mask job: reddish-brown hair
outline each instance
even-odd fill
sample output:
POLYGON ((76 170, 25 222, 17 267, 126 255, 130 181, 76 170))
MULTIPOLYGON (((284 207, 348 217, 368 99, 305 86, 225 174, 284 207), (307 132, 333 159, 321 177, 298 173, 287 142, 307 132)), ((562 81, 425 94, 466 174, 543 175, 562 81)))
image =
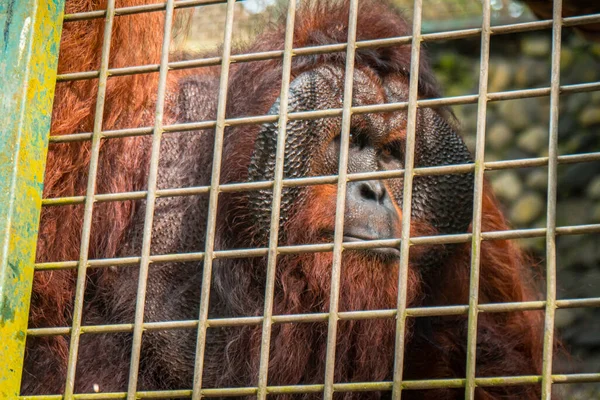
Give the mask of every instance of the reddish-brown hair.
MULTIPOLYGON (((409 306, 457 305, 469 303, 470 243, 454 246, 442 268, 423 272, 411 264, 406 288, 398 288, 398 265, 349 251, 343 258, 340 297, 340 311, 395 308, 398 290, 405 290, 409 306)), ((537 375, 541 368, 542 313, 532 311, 479 314, 477 376, 537 375)), ((409 319, 404 372, 407 379, 465 377, 467 316, 409 319)), ((340 321, 336 353, 336 382, 378 381, 392 379, 395 327, 394 319, 340 321)), ((269 366, 269 385, 323 382, 327 325, 316 323, 274 325, 269 366)), ((278 262, 274 314, 289 314, 329 311, 331 252, 283 256, 278 262)), ((508 240, 482 241, 480 272, 480 303, 528 301, 537 297, 531 271, 518 248, 508 240)), ((128 192, 145 189, 148 157, 148 137, 131 137, 102 140, 96 193, 128 192)), ((103 129, 108 130, 152 125, 158 74, 147 74, 108 79, 103 129)), ((282 67, 280 59, 232 65, 227 117, 265 114, 279 94, 282 67)), ((115 18, 110 64, 112 68, 159 62, 163 13, 149 13, 115 18)), ((90 142, 50 145, 44 196, 48 198, 85 195, 90 157, 90 142)), ((44 208, 37 254, 39 261, 78 260, 84 206, 44 208)), ((75 274, 72 270, 36 273, 30 323, 32 327, 70 325, 75 274)), ((62 135, 92 131, 97 90, 97 80, 60 83, 57 87, 51 134, 62 135)), ((341 3, 334 7, 316 3, 298 11, 294 35, 294 48, 344 42, 347 36, 348 4, 341 3)), ((221 292, 232 297, 231 305, 234 315, 261 315, 264 258, 219 268, 214 275, 221 280, 221 292), (218 275, 224 272, 256 274, 242 282, 218 275)), ((103 30, 102 19, 65 24, 58 73, 98 70, 103 30)), ((89 258, 114 258, 129 227, 135 207, 134 201, 95 204, 89 258)), ((228 368, 217 382, 224 385, 254 384, 257 374, 261 327, 244 327, 226 347, 228 368)), ((335 210, 335 189, 324 186, 305 191, 309 206, 298 210, 289 222, 298 235, 287 238, 290 242, 315 243, 319 225, 331 224, 335 210)), ((360 1, 357 40, 365 40, 410 34, 406 22, 383 1, 360 1)), ((235 127, 226 131, 224 182, 238 182, 247 179, 247 169, 259 126, 235 127)), ((380 73, 407 75, 410 58, 410 46, 358 49, 356 66, 380 73)), ((218 246, 243 245, 245 224, 239 222, 244 198, 231 195, 220 200, 218 246)), ((30 345, 30 357, 50 371, 64 371, 69 346, 65 338, 57 337, 30 345)), ((477 388, 478 399, 516 398, 539 399, 539 386, 477 388)), ((484 190, 482 223, 484 232, 509 229, 488 185, 484 190)), ((292 68, 293 76, 326 63, 344 65, 345 52, 295 57, 292 68)), ((268 31, 243 52, 254 52, 283 48, 284 27, 280 25, 268 31)), ((424 98, 440 95, 426 60, 421 60, 420 93, 424 98)), ((441 389, 420 392, 406 391, 405 398, 461 398, 464 389, 441 389)), ((67 0, 67 13, 105 9, 105 0, 67 0)), ((435 233, 417 221, 412 228, 414 236, 435 233)), ((347 393, 344 398, 379 398, 381 393, 347 393)), ((126 0, 121 6, 145 4, 146 0, 126 0)), ((174 106, 168 98, 168 118, 174 118, 174 106)), ((170 78, 171 93, 176 92, 176 76, 170 78)), ((410 252, 427 252, 427 247, 416 246, 410 252)), ((90 271, 100 281, 104 270, 90 271)), ((112 290, 108 286, 93 290, 112 290)), ((39 379, 55 380, 50 375, 39 379)))
MULTIPOLYGON (((145 187, 148 156, 148 137, 128 137, 121 139, 103 139, 101 145, 95 193, 113 193, 141 190, 145 187)), ((111 130, 152 125, 157 84, 157 73, 108 78, 102 130, 111 130)), ((109 64, 110 68, 158 63, 161 49, 161 35, 164 17, 162 13, 146 13, 114 18, 109 64)), ((37 262, 79 260, 83 215, 83 205, 43 207, 37 249, 37 262)), ((48 152, 44 189, 44 199, 85 195, 90 161, 90 141, 79 142, 51 143, 48 152)), ((35 273, 29 327, 70 326, 76 275, 74 269, 35 273)), ((92 132, 94 124, 98 79, 61 82, 57 83, 52 118, 51 135, 58 136, 92 132)), ((59 74, 99 70, 104 32, 104 18, 65 23, 62 32, 58 69, 59 74)), ((134 201, 100 203, 95 205, 88 258, 114 257, 134 211, 134 201)), ((62 336, 32 340, 42 342, 36 346, 36 352, 28 348, 28 356, 48 365, 49 370, 64 371, 68 350, 68 339, 62 336)), ((65 14, 106 9, 107 0, 68 0, 65 5, 65 14)), ((127 0, 120 2, 123 7, 146 4, 147 0, 127 0)), ((28 347, 35 345, 30 339, 28 347)))

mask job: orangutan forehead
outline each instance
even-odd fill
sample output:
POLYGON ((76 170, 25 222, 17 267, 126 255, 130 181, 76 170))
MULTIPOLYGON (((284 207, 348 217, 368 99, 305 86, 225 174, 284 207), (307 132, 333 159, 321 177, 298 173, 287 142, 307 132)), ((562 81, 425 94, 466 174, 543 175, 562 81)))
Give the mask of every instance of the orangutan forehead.
MULTIPOLYGON (((290 86, 291 99, 295 101, 295 106, 299 111, 320 110, 335 108, 342 108, 346 78, 343 65, 327 64, 314 69, 296 75, 290 86)), ((360 66, 353 71, 353 86, 352 105, 355 107, 404 102, 408 100, 409 79, 401 74, 387 74, 383 76, 367 66, 360 66)), ((388 112, 355 113, 352 117, 352 129, 360 134, 367 135, 374 146, 392 141, 404 139, 406 128, 406 109, 388 112)), ((325 118, 334 123, 328 124, 321 122, 316 123, 323 134, 323 138, 331 139, 338 134, 341 123, 341 118, 325 118)))
MULTIPOLYGON (((408 101, 409 87, 409 78, 401 74, 388 74, 384 76, 378 75, 375 71, 368 67, 359 68, 354 71, 353 90, 353 101, 354 105, 365 105, 408 101)), ((341 78, 345 77, 341 71, 341 78)))
MULTIPOLYGON (((384 77, 378 76, 371 68, 356 69, 354 74, 353 97, 353 106, 361 106, 401 102, 407 101, 409 86, 407 77, 399 74, 391 74, 384 77)), ((384 143, 404 139, 406 131, 406 109, 393 112, 379 113, 355 114, 352 119, 352 128, 362 130, 379 143, 384 143)))

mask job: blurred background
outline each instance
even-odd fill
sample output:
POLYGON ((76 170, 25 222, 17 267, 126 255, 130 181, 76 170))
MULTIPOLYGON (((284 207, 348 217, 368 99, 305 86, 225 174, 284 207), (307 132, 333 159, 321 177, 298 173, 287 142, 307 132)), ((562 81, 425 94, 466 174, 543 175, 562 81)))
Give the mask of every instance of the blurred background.
MULTIPOLYGON (((485 161, 531 158, 548 155, 549 96, 488 103, 485 161)), ((522 33, 491 36, 489 93, 528 88, 549 87, 551 66, 551 29, 522 33)), ((546 227, 547 167, 537 167, 486 172, 486 176, 503 205, 505 212, 514 228, 546 227)), ((600 298, 600 234, 559 236, 557 240, 558 299, 600 298)), ((557 226, 600 224, 600 161, 559 166, 557 226)), ((571 358, 555 361, 555 373, 570 372, 575 373, 600 372, 600 308, 576 308, 557 310, 556 327, 571 358)), ((477 38, 427 42, 426 48, 446 97, 478 93, 480 42, 477 38)), ((560 96, 559 133, 559 155, 600 152, 600 91, 564 95, 560 96)), ((222 42, 225 19, 225 3, 199 7, 179 20, 178 24, 186 30, 174 41, 173 51, 183 50, 198 54, 215 51, 222 42)), ((571 28, 563 28, 560 85, 600 82, 600 42, 589 41, 571 28)), ((482 5, 480 0, 423 0, 423 33, 480 27, 482 5)), ((286 0, 245 0, 235 5, 234 41, 239 44, 247 42, 285 11, 286 0)), ((532 21, 537 19, 523 3, 513 0, 491 0, 492 26, 532 21)), ((477 104, 453 107, 462 127, 462 134, 470 149, 474 151, 477 104)), ((568 394, 568 399, 600 399, 600 383, 560 385, 568 394)), ((531 255, 532 262, 545 270, 545 238, 519 240, 520 245, 531 255)), ((396 4, 408 18, 412 15, 412 0, 395 0, 396 4)))

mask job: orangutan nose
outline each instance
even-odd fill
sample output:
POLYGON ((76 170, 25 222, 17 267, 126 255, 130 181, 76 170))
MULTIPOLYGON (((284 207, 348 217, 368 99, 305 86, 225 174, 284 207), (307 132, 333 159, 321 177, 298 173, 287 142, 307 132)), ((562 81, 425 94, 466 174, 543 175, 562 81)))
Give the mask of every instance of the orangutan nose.
MULTIPOLYGON (((346 205, 344 219, 344 241, 352 241, 373 240, 394 238, 398 236, 400 223, 400 217, 385 186, 381 181, 372 180, 370 181, 363 181, 351 182, 347 184, 346 205)), ((375 248, 368 251, 396 255, 398 249, 386 248, 375 248)))

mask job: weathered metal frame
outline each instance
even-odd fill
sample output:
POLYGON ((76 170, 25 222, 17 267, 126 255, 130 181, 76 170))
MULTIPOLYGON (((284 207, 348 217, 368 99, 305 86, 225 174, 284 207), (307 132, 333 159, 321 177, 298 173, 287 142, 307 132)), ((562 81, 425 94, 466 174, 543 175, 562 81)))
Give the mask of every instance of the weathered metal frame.
MULTIPOLYGON (((25 396, 21 399, 116 399, 190 397, 194 399, 230 395, 255 395, 263 400, 268 394, 322 392, 328 400, 337 391, 391 390, 394 399, 400 399, 403 390, 448 387, 465 389, 465 399, 473 399, 475 386, 541 384, 544 399, 549 399, 553 383, 600 382, 600 374, 552 374, 554 315, 556 308, 600 307, 600 298, 556 300, 556 236, 600 232, 600 224, 556 227, 556 169, 559 164, 600 161, 600 152, 557 156, 558 102, 561 94, 600 90, 600 82, 559 86, 561 27, 600 22, 600 14, 561 18, 561 0, 554 0, 554 18, 550 20, 490 27, 490 6, 484 1, 482 28, 425 34, 421 32, 422 0, 415 0, 412 36, 364 41, 355 41, 358 0, 351 0, 347 43, 293 49, 291 32, 294 22, 294 0, 288 11, 284 50, 232 55, 231 48, 235 0, 185 0, 116 9, 112 0, 106 10, 66 15, 65 22, 105 18, 106 24, 101 70, 58 75, 58 82, 100 78, 94 132, 50 137, 50 143, 92 141, 92 156, 87 195, 42 200, 43 207, 85 204, 81 259, 35 264, 35 270, 78 269, 75 309, 72 327, 27 329, 27 336, 72 335, 65 395, 25 396), (410 238, 410 210, 404 210, 401 238, 357 243, 343 243, 343 213, 336 213, 334 243, 280 247, 277 242, 280 199, 282 188, 330 183, 338 185, 337 210, 344 209, 345 185, 351 181, 404 176, 405 207, 410 208, 413 176, 471 172, 475 174, 473 233, 410 238), (292 57, 343 50, 347 53, 346 76, 353 76, 354 53, 361 48, 387 46, 481 36, 480 86, 477 94, 436 99, 417 100, 418 73, 411 73, 409 101, 405 102, 355 107, 351 106, 352 80, 346 80, 342 109, 288 113, 286 108, 292 57), (341 255, 344 250, 388 246, 401 247, 399 285, 406 284, 410 246, 437 243, 463 243, 472 242, 470 301, 468 305, 437 307, 407 308, 406 299, 400 294, 396 309, 367 311, 337 312, 341 255), (475 376, 475 360, 477 316, 479 312, 503 312, 544 309, 546 316, 542 375, 531 376, 479 378, 475 376), (512 239, 546 236, 547 296, 545 301, 493 304, 478 304, 479 254, 482 240, 512 239), (405 317, 468 315, 468 341, 467 372, 465 378, 416 381, 402 380, 405 317), (484 171, 537 166, 548 166, 547 228, 481 232, 481 203, 484 171), (485 122, 487 103, 496 101, 550 96, 549 157, 484 162, 485 122), (337 320, 396 318, 397 328, 394 378, 392 382, 333 383, 337 320), (412 160, 415 138, 415 116, 418 107, 435 107, 478 103, 475 164, 415 168, 412 160), (487 92, 490 36, 549 28, 553 31, 551 87, 492 93, 487 92), (273 324, 317 322, 328 322, 325 384, 310 385, 269 386, 267 380, 270 333, 273 324), (272 315, 274 274, 278 254, 334 251, 330 313, 272 315), (258 387, 203 389, 201 380, 207 327, 263 325, 258 387), (406 166, 402 170, 353 174, 347 173, 350 118, 354 114, 404 110, 408 113, 406 166), (192 390, 145 392, 136 390, 143 330, 178 329, 198 329, 194 383, 192 390), (149 263, 167 261, 205 261, 200 315, 198 320, 143 323, 143 312, 149 263), (287 120, 342 116, 342 135, 339 175, 290 179, 283 179, 283 139, 287 120), (209 283, 214 258, 267 257, 266 299, 263 316, 239 318, 208 318, 209 283), (132 356, 128 392, 93 394, 74 394, 73 388, 78 342, 80 334, 112 333, 133 332, 132 356), (265 248, 216 251, 214 245, 218 193, 254 190, 273 189, 273 204, 269 245, 265 248), (260 124, 278 121, 278 141, 274 181, 219 184, 224 128, 231 125, 260 124), (205 251, 185 254, 151 255, 150 246, 152 219, 156 197, 208 194, 209 202, 205 251), (81 314, 87 268, 141 265, 134 324, 81 326, 81 314), (161 135, 165 132, 179 132, 215 128, 215 136, 211 186, 157 190, 156 183, 161 135), (142 252, 140 256, 108 259, 87 259, 87 251, 94 202, 146 199, 146 209, 142 252), (225 119, 226 93, 230 63, 283 58, 280 114, 225 119), (148 190, 124 193, 94 194, 99 138, 106 139, 153 134, 148 190), (216 120, 184 124, 162 125, 167 72, 171 70, 221 65, 221 73, 216 120), (101 131, 105 82, 111 77, 159 71, 158 99, 154 127, 101 131), (167 52, 174 9, 227 2, 222 56, 170 63, 167 52), (107 64, 112 20, 117 16, 159 11, 167 12, 160 64, 109 69, 107 64)), ((412 46, 410 71, 418 71, 420 46, 412 46)))
POLYGON ((87 278, 88 257, 91 234, 94 205, 94 198, 99 160, 101 137, 101 131, 103 120, 108 74, 109 57, 114 17, 115 0, 108 0, 105 20, 102 50, 98 83, 98 88, 90 152, 91 152, 84 206, 80 250, 80 256, 77 269, 76 287, 71 330, 64 397, 67 399, 72 398, 74 392, 76 368, 81 330, 81 324, 83 312, 85 290, 87 278))
POLYGON ((543 345, 542 374, 542 399, 551 399, 553 382, 552 371, 554 348, 554 338, 556 303, 556 225, 558 149, 558 124, 560 85, 560 65, 562 22, 562 0, 553 0, 553 9, 552 48, 551 71, 551 90, 550 97, 548 175, 547 198, 546 252, 546 300, 543 345))
POLYGON ((62 29, 63 0, 36 0, 21 2, 11 0, 0 5, 0 24, 3 28, 3 34, 0 38, 0 85, 2 92, 0 99, 0 114, 2 121, 0 132, 0 361, 0 399, 14 399, 19 395, 32 281, 33 277, 37 236, 42 197, 43 178, 50 125, 58 56, 58 46, 62 29))
POLYGON ((234 9, 235 0, 227 0, 226 19, 224 33, 219 87, 214 145, 209 198, 209 209, 207 217, 204 264, 203 269, 199 319, 197 331, 197 340, 193 381, 192 399, 198 400, 203 396, 202 381, 206 338, 210 291, 210 283, 212 279, 212 270, 217 214, 217 203, 219 195, 220 174, 221 170, 225 123, 226 106, 229 71, 231 60, 232 36, 233 31, 234 9))
POLYGON ((473 215, 471 245, 471 265, 470 278, 467 337, 467 358, 465 392, 465 399, 474 399, 477 384, 475 380, 476 368, 477 326, 479 307, 479 284, 481 249, 482 219, 483 209, 484 171, 486 122, 489 63, 491 4, 487 1, 483 1, 483 15, 481 37, 480 66, 476 136, 474 183, 473 215))

